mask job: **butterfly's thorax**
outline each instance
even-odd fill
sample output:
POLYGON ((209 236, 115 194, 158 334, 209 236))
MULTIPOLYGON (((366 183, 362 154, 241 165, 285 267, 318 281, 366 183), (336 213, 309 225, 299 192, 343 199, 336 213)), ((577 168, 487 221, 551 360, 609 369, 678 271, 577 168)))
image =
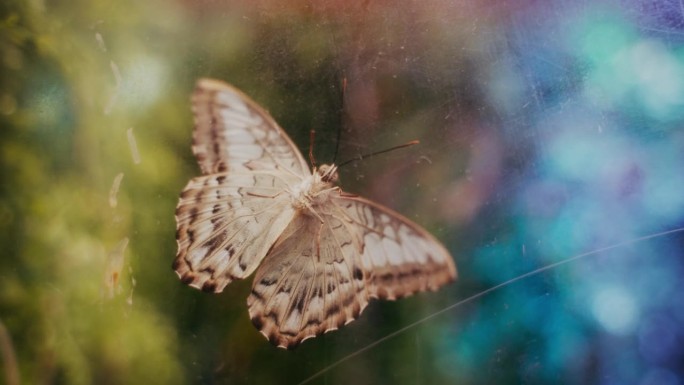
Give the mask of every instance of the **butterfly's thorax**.
POLYGON ((338 180, 337 167, 334 165, 323 165, 319 168, 315 168, 312 174, 304 179, 299 185, 289 191, 291 195, 293 207, 299 211, 316 215, 316 207, 323 204, 329 200, 330 194, 335 193, 339 193, 339 188, 335 185, 338 180))

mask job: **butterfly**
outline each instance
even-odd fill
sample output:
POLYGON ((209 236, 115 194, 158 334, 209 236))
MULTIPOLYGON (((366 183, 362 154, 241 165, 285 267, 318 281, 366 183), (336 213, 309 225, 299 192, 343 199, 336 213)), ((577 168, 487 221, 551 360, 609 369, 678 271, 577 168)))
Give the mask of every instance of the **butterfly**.
POLYGON ((256 271, 247 303, 252 324, 274 345, 290 349, 309 338, 334 330, 358 318, 371 298, 393 300, 421 291, 434 290, 456 279, 456 268, 450 253, 424 229, 396 212, 356 195, 345 192, 339 188, 337 167, 333 164, 310 168, 290 138, 266 111, 239 90, 221 81, 200 78, 191 97, 195 123, 192 149, 203 175, 191 179, 182 191, 176 211, 178 252, 173 267, 182 282, 204 291, 219 293, 232 281, 246 278, 256 271))

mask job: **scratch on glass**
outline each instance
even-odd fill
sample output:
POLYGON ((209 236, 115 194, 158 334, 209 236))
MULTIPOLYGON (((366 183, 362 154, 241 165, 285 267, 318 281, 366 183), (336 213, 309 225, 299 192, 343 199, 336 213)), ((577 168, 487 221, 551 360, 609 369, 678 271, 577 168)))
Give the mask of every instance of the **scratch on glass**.
POLYGON ((107 52, 107 49, 102 35, 98 32, 95 33, 95 38, 98 44, 98 46, 103 52, 107 52))
POLYGON ((104 278, 103 287, 103 295, 108 299, 112 299, 116 295, 120 293, 121 289, 120 281, 125 259, 124 254, 129 241, 129 240, 126 236, 117 244, 113 251, 109 254, 107 258, 104 278))
POLYGON ((127 137, 133 160, 135 164, 140 164, 141 160, 137 145, 135 138, 133 134, 133 129, 132 127, 127 130, 127 137))
POLYGON ((124 174, 123 173, 119 173, 114 179, 109 193, 109 203, 110 207, 114 208, 118 205, 117 196, 124 174))
POLYGON ((104 111, 104 115, 109 115, 117 101, 121 87, 122 79, 118 66, 112 61, 110 61, 110 66, 112 71, 114 75, 116 84, 114 92, 110 98, 108 103, 104 111))

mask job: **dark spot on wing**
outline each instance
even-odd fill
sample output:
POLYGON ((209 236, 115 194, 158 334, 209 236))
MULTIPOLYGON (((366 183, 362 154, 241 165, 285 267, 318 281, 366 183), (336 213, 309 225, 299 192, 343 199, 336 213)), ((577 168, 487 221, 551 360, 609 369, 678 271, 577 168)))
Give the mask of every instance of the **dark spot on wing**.
POLYGON ((202 291, 207 292, 215 292, 217 287, 216 282, 212 281, 208 281, 204 283, 202 287, 202 291))
POLYGON ((331 305, 326 311, 326 317, 328 317, 330 316, 338 313, 340 309, 338 305, 336 304, 331 305))
POLYGON ((190 273, 187 273, 181 278, 181 282, 185 283, 183 284, 188 284, 192 283, 195 279, 195 278, 194 274, 190 273))
POLYGON ((290 293, 291 289, 291 287, 290 286, 286 287, 284 286, 282 286, 278 288, 277 294, 284 293, 290 293))
POLYGON ((251 290, 251 295, 253 296, 260 301, 263 302, 263 297, 259 292, 254 289, 251 290))
POLYGON ((195 191, 188 189, 181 191, 180 197, 182 200, 187 198, 195 191))
MULTIPOLYGON (((315 318, 313 319, 309 319, 306 324, 305 326, 308 327, 314 325, 319 325, 323 322, 319 319, 315 318)), ((322 330, 318 330, 316 335, 318 335, 322 334, 323 331, 322 330)))
POLYGON ((360 281, 363 280, 363 273, 360 268, 356 267, 354 267, 353 275, 355 279, 360 281))
POLYGON ((255 316, 255 317, 251 319, 252 322, 255 327, 259 330, 260 330, 263 328, 263 324, 262 320, 259 316, 255 316))
POLYGON ((380 276, 380 280, 384 282, 386 282, 393 281, 395 278, 394 274, 390 273, 385 273, 380 276))
POLYGON ((352 317, 355 319, 359 317, 361 310, 360 304, 357 301, 354 306, 352 312, 352 317))
POLYGON ((179 259, 175 259, 172 264, 172 266, 173 270, 177 270, 181 265, 181 260, 179 259))
POLYGON ((213 217, 215 218, 211 218, 210 222, 212 223, 214 231, 218 230, 223 224, 224 222, 224 218, 220 217, 213 217))
POLYGON ((207 253, 208 254, 213 254, 213 253, 222 243, 227 237, 227 233, 224 231, 215 236, 204 243, 203 246, 208 248, 209 249, 207 253))
POLYGON ((192 207, 189 212, 189 217, 188 215, 189 221, 190 225, 191 224, 195 222, 198 216, 198 211, 197 207, 192 207))
POLYGON ((306 292, 302 291, 300 291, 300 293, 297 299, 296 304, 296 308, 299 312, 301 314, 303 313, 304 303, 305 305, 306 299, 306 292))

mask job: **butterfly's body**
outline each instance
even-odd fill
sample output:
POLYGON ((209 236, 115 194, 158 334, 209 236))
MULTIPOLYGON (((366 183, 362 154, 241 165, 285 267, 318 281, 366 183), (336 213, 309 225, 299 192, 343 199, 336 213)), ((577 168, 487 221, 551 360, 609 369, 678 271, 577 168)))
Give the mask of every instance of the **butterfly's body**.
POLYGON ((292 189, 286 191, 291 195, 293 208, 304 214, 310 214, 320 218, 316 212, 316 208, 327 203, 330 195, 334 193, 338 194, 342 191, 334 184, 338 179, 337 168, 333 165, 322 165, 321 168, 315 168, 311 175, 303 179, 303 181, 292 189))
POLYGON ((291 348, 308 338, 333 330, 357 318, 372 298, 394 299, 425 290, 434 290, 456 278, 456 269, 451 257, 444 247, 427 232, 406 218, 386 208, 340 189, 336 165, 323 165, 311 171, 294 144, 268 114, 246 96, 231 86, 215 80, 201 79, 192 98, 195 124, 193 149, 204 175, 192 179, 183 190, 176 212, 179 251, 173 266, 183 282, 205 291, 220 292, 233 280, 245 278, 256 272, 248 304, 251 321, 270 341, 280 347, 291 348))

